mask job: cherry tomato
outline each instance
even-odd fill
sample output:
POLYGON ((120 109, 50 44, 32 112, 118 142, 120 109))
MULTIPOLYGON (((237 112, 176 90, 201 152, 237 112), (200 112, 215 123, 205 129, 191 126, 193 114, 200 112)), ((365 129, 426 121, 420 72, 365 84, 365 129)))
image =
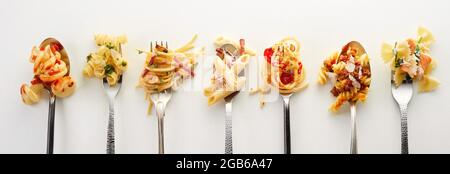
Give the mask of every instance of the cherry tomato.
POLYGON ((291 73, 283 72, 280 77, 281 82, 286 85, 287 84, 289 84, 293 82, 294 80, 294 75, 291 73))
POLYGON ((272 48, 267 48, 266 50, 265 48, 264 55, 264 56, 266 60, 270 65, 271 63, 271 58, 274 52, 272 48))

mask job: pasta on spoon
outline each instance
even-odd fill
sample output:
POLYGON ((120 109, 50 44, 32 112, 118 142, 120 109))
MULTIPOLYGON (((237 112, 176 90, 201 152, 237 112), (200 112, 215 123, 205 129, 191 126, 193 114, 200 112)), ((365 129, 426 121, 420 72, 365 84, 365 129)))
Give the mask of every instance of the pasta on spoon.
POLYGON ((72 77, 68 75, 69 68, 66 63, 63 59, 63 54, 67 55, 64 50, 63 46, 58 43, 51 43, 44 47, 33 47, 31 53, 30 62, 34 64, 33 72, 34 76, 30 86, 23 84, 20 89, 22 100, 25 104, 32 104, 37 103, 40 99, 42 91, 45 88, 50 89, 53 94, 57 97, 63 98, 71 95, 74 91, 76 86, 75 82, 72 77))
POLYGON ((331 91, 332 95, 336 97, 336 101, 330 106, 330 110, 334 112, 338 111, 342 105, 346 103, 346 102, 355 103, 359 101, 365 101, 368 93, 371 81, 371 74, 369 58, 364 49, 358 44, 359 47, 351 43, 358 43, 356 42, 351 42, 343 47, 341 52, 336 52, 331 55, 324 61, 319 74, 319 78, 318 82, 323 85, 327 83, 330 80, 334 86, 331 91))

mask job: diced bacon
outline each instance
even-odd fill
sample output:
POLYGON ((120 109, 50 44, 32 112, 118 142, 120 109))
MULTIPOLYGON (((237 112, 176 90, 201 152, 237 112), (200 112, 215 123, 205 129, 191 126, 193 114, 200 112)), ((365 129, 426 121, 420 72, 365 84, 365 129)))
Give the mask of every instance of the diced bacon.
POLYGON ((240 39, 240 43, 239 41, 240 45, 240 49, 241 47, 240 52, 241 55, 244 54, 245 50, 245 40, 244 39, 240 39))

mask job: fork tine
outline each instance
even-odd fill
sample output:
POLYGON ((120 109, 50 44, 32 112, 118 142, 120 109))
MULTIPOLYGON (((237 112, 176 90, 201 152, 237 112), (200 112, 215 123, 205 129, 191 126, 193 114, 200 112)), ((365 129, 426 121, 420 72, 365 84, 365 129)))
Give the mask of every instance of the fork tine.
POLYGON ((168 50, 168 42, 166 40, 165 45, 166 43, 166 47, 168 50))
POLYGON ((151 42, 150 45, 150 52, 153 52, 153 42, 151 42))

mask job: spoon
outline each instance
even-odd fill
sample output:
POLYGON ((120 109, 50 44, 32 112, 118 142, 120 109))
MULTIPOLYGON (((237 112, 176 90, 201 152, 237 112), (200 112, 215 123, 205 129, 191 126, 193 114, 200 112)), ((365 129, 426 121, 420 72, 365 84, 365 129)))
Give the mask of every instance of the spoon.
MULTIPOLYGON (((48 123, 47 144, 47 154, 53 154, 54 136, 54 131, 55 111, 56 97, 54 93, 52 91, 50 85, 44 83, 44 87, 49 93, 49 106, 48 123)), ((57 46, 61 49, 59 51, 61 55, 61 60, 64 61, 67 67, 67 72, 65 76, 68 76, 70 73, 70 63, 68 55, 66 51, 62 45, 59 41, 53 38, 47 38, 40 44, 39 48, 44 48, 49 45, 54 45, 52 44, 59 45, 57 46)))
MULTIPOLYGON (((351 117, 351 138, 350 153, 352 154, 356 154, 358 153, 357 146, 357 137, 356 118, 356 101, 349 101, 350 105, 351 117)), ((357 52, 357 56, 360 56, 366 54, 366 52, 364 48, 359 42, 355 41, 351 41, 343 47, 339 55, 341 56, 341 55, 345 54, 350 47, 356 50, 357 52)))

